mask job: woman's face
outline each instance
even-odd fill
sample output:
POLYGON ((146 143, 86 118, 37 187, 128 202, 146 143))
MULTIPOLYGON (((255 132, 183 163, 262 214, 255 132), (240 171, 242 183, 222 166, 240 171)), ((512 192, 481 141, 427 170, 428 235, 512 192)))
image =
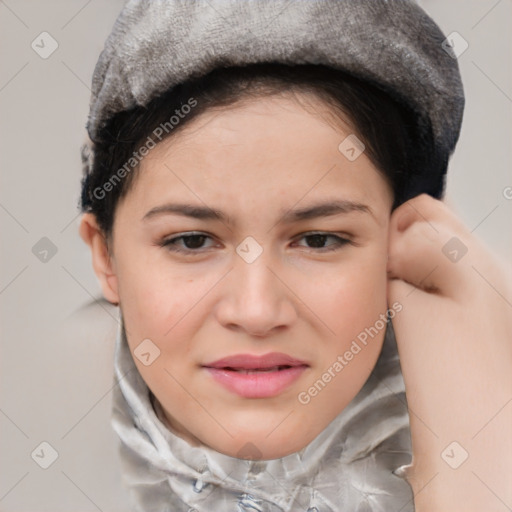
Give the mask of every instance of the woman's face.
POLYGON ((222 453, 239 458, 278 458, 304 448, 348 405, 368 379, 381 349, 385 330, 387 239, 392 196, 389 186, 364 153, 354 159, 360 149, 350 150, 350 127, 327 121, 328 106, 307 96, 316 113, 306 109, 289 95, 247 100, 230 107, 206 112, 174 135, 158 144, 143 160, 136 180, 116 209, 111 248, 111 274, 108 280, 109 294, 119 301, 136 367, 160 403, 169 427, 193 444, 204 444, 222 453))

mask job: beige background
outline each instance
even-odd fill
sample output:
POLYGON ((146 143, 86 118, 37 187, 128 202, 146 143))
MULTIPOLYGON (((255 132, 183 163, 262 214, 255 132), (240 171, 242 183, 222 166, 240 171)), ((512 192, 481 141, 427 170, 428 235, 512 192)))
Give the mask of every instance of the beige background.
MULTIPOLYGON (((128 509, 118 473, 116 439, 109 426, 112 382, 112 346, 116 323, 116 309, 99 304, 77 311, 100 294, 91 266, 88 250, 77 235, 80 168, 79 152, 87 115, 92 71, 104 41, 122 4, 119 0, 0 0, 0 153, 1 157, 0 220, 2 238, 0 258, 0 331, 1 335, 0 400, 0 511, 119 511, 128 509), (43 30, 51 34, 60 46, 48 59, 42 59, 30 46, 43 30), (30 455, 45 440, 60 454, 48 469, 39 468, 30 455), (31 251, 42 237, 49 238, 58 252, 43 263, 31 251)), ((459 59, 466 91, 467 103, 460 142, 450 165, 447 200, 470 228, 500 254, 509 259, 512 254, 512 22, 511 0, 425 0, 422 4, 447 34, 457 30, 470 45, 459 59)))

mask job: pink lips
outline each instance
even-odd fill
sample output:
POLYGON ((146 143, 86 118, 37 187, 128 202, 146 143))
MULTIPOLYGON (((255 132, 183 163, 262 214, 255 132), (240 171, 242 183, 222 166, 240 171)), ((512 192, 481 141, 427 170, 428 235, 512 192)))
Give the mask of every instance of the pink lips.
POLYGON ((283 353, 274 352, 260 356, 255 356, 248 354, 239 354, 221 359, 204 365, 203 366, 213 377, 218 382, 229 390, 245 398, 264 398, 276 396, 298 379, 305 369, 309 367, 307 363, 283 353))

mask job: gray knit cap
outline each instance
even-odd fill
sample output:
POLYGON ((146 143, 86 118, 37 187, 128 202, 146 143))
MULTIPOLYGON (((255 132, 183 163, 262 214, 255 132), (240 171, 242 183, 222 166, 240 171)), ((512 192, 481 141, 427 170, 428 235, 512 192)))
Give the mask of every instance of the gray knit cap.
MULTIPOLYGON (((409 197, 425 191, 439 198, 443 193, 445 175, 449 158, 459 137, 464 105, 464 94, 456 58, 444 42, 445 37, 433 20, 414 1, 400 0, 128 0, 117 20, 96 65, 92 83, 92 94, 87 129, 93 142, 114 115, 137 106, 143 106, 173 86, 191 78, 197 78, 218 67, 236 66, 269 61, 286 64, 322 64, 350 73, 384 90, 415 113, 420 134, 417 152, 436 153, 433 166, 418 170, 410 184, 409 197)), ((93 143, 83 154, 85 173, 90 172, 95 149, 93 143)))

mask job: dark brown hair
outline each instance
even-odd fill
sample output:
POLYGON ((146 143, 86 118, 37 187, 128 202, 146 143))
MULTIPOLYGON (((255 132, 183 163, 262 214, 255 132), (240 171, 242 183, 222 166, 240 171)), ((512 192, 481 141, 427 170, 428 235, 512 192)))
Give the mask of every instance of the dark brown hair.
POLYGON ((189 80, 170 89, 149 103, 118 114, 103 128, 95 140, 94 162, 91 171, 82 179, 81 210, 93 213, 106 236, 111 235, 116 205, 128 191, 138 170, 136 165, 132 171, 126 172, 126 165, 142 145, 154 134, 154 130, 166 123, 169 131, 163 131, 161 141, 184 128, 193 119, 212 107, 225 107, 245 99, 284 93, 309 92, 325 102, 344 123, 350 125, 366 146, 365 154, 385 177, 393 190, 395 207, 407 199, 407 182, 413 170, 437 163, 429 161, 429 155, 419 154, 415 149, 418 138, 416 114, 406 109, 397 101, 386 93, 368 82, 326 66, 308 64, 291 66, 274 63, 260 63, 247 66, 218 68, 202 77, 189 80), (179 122, 170 129, 169 120, 181 111, 179 122), (197 103, 190 109, 191 97, 197 103), (125 172, 118 172, 125 165, 125 172), (112 186, 104 187, 110 181, 112 186))

